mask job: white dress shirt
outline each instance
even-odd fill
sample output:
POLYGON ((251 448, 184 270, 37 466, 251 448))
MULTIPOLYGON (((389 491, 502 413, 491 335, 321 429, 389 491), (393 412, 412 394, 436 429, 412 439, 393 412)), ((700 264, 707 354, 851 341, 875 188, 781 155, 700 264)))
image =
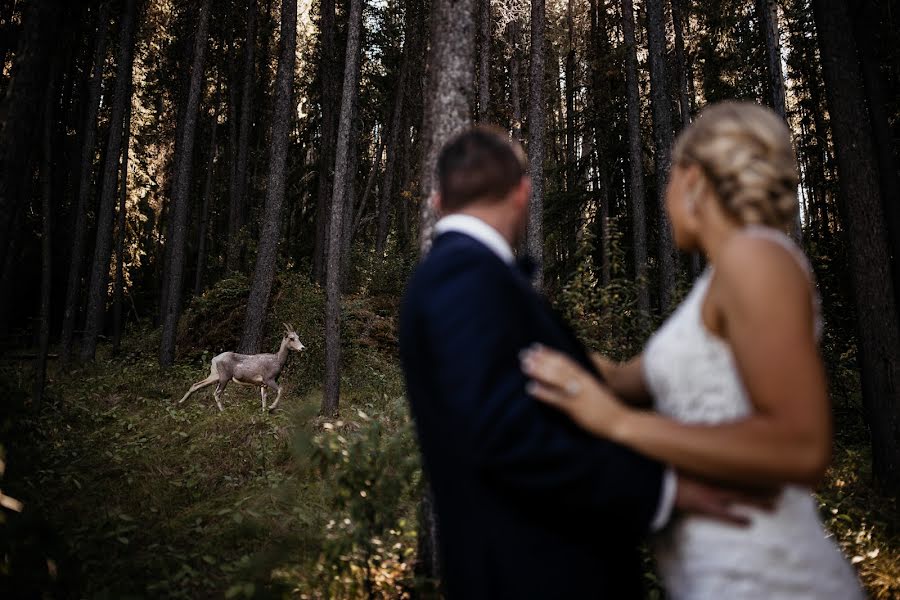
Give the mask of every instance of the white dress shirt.
MULTIPOLYGON (((509 242, 495 229, 483 220, 471 215, 456 213, 442 218, 435 224, 435 236, 448 232, 455 232, 465 234, 486 246, 505 262, 510 265, 515 264, 515 256, 509 242)), ((673 511, 676 493, 677 481, 673 468, 667 468, 664 474, 658 507, 651 525, 651 530, 655 532, 661 530, 668 522, 673 511)))

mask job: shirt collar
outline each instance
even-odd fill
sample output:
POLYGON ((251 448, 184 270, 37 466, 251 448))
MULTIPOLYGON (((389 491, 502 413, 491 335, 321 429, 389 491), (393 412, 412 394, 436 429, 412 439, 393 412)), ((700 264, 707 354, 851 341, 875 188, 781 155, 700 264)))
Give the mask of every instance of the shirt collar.
POLYGON ((435 224, 435 234, 439 235, 449 232, 455 232, 465 234, 486 246, 502 260, 508 264, 514 264, 515 258, 512 248, 506 239, 493 227, 475 216, 464 214, 453 214, 442 218, 435 224))

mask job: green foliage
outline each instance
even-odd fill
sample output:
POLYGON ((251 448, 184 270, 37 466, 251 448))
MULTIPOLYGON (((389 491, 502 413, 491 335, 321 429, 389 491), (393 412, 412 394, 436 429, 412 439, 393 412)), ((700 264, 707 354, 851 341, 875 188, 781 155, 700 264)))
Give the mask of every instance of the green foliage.
POLYGON ((612 220, 609 225, 609 256, 611 275, 609 284, 601 285, 594 260, 596 246, 598 241, 590 228, 585 228, 577 252, 576 269, 557 299, 557 303, 568 320, 588 347, 618 360, 624 359, 639 353, 649 333, 648 326, 652 316, 640 312, 637 305, 638 284, 629 274, 630 267, 626 264, 623 235, 616 221, 612 220))

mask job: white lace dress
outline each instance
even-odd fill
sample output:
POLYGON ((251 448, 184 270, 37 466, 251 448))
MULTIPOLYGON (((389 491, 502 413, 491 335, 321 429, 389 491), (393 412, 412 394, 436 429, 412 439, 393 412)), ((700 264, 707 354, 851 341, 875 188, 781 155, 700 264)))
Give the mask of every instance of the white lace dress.
MULTIPOLYGON (((854 600, 864 598, 853 570, 824 531, 810 490, 797 486, 786 486, 773 513, 744 507, 753 522, 748 528, 738 528, 698 516, 679 516, 655 539, 654 548, 659 570, 670 598, 675 600, 728 599, 854 600)), ((709 269, 697 282, 687 298, 649 341, 644 352, 644 376, 655 399, 656 411, 683 422, 712 424, 738 420, 754 410, 739 376, 729 345, 706 330, 700 311, 713 272, 709 269)), ((774 230, 752 227, 747 233, 769 239, 789 249, 812 277, 808 263, 800 250, 787 237, 774 230)))

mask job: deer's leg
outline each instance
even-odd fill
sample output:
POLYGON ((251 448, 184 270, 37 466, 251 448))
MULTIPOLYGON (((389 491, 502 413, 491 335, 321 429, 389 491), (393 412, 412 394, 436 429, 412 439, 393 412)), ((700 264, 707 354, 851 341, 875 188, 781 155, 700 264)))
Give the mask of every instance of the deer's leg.
POLYGON ((262 403, 262 411, 265 412, 266 408, 267 399, 266 386, 264 385, 260 387, 260 391, 262 403))
POLYGON ((267 408, 272 411, 278 404, 281 398, 282 390, 279 384, 274 380, 270 380, 265 383, 270 388, 275 389, 277 393, 275 401, 267 408))
POLYGON ((221 397, 224 392, 226 385, 227 387, 228 380, 224 380, 224 381, 220 379, 214 393, 214 398, 220 412, 224 411, 223 410, 223 406, 221 402, 221 397))
POLYGON ((188 397, 196 391, 203 388, 208 386, 218 381, 218 377, 216 374, 212 374, 205 379, 199 382, 193 384, 185 395, 178 402, 179 404, 184 402, 188 397))

